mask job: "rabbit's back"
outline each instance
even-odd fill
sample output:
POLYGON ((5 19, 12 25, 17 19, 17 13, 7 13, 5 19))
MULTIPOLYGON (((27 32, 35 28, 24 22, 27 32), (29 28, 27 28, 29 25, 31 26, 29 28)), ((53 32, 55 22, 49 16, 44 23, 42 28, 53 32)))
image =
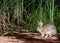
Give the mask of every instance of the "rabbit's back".
POLYGON ((51 24, 46 24, 48 25, 43 26, 43 32, 46 32, 44 33, 49 32, 50 32, 54 35, 58 33, 57 32, 55 25, 51 24))

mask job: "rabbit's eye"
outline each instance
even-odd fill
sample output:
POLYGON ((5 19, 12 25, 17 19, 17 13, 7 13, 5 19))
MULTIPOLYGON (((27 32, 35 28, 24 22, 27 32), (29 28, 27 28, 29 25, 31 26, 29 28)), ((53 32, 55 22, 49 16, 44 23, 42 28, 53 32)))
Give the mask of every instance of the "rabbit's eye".
POLYGON ((39 26, 39 28, 40 28, 40 27, 39 26))

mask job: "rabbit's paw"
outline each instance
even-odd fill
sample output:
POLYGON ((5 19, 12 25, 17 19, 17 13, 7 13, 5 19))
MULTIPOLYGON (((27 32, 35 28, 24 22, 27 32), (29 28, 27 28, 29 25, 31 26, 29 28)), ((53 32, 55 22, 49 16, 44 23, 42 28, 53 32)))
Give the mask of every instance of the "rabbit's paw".
POLYGON ((47 34, 46 33, 45 38, 49 38, 49 35, 47 34))
POLYGON ((41 37, 44 38, 44 34, 41 34, 41 37))

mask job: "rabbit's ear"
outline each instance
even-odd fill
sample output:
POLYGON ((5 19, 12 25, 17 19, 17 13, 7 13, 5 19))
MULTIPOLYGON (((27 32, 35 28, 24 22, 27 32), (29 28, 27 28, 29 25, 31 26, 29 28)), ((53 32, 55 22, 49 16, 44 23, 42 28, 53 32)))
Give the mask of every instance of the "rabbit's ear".
POLYGON ((37 21, 38 25, 40 22, 41 21, 37 21))
POLYGON ((36 22, 39 22, 37 23, 43 22, 41 20, 36 22))
POLYGON ((39 26, 43 27, 41 26, 43 26, 43 22, 40 20, 41 21, 37 21, 39 26))
POLYGON ((40 22, 41 21, 37 21, 38 25, 40 22))
POLYGON ((43 23, 40 19, 39 25, 42 26, 43 26, 43 23))

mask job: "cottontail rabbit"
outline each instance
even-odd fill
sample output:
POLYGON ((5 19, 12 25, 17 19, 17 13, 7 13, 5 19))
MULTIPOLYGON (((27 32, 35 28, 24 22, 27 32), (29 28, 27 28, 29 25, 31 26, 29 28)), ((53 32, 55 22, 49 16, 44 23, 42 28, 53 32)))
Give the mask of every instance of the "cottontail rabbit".
POLYGON ((41 22, 38 22, 38 24, 37 31, 41 33, 41 36, 47 38, 48 37, 52 37, 52 36, 57 34, 57 31, 55 25, 51 24, 46 24, 48 25, 43 26, 43 22, 39 21, 41 22))

